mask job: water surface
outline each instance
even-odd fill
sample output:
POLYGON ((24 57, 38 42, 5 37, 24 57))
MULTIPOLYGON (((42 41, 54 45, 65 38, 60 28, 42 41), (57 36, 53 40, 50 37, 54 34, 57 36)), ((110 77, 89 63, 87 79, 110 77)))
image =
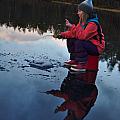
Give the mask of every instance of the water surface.
MULTIPOLYGON (((0 4, 0 69, 0 120, 59 120, 64 119, 68 112, 62 112, 55 114, 54 111, 57 105, 60 105, 65 100, 40 92, 44 92, 53 89, 59 89, 64 80, 68 74, 68 69, 62 67, 64 61, 69 59, 69 55, 67 51, 66 45, 66 41, 62 40, 54 39, 52 35, 65 30, 65 18, 69 18, 71 22, 77 23, 76 6, 42 2, 38 4, 38 3, 33 4, 29 3, 10 2, 10 3, 3 1, 0 4), (34 61, 42 64, 46 64, 50 66, 48 69, 38 69, 34 67, 31 67, 29 63, 34 61), (6 7, 3 6, 6 4, 6 7)), ((98 95, 94 105, 88 114, 84 119, 87 120, 118 120, 119 118, 120 110, 119 106, 120 96, 119 91, 120 93, 120 48, 119 50, 120 42, 120 34, 119 25, 120 17, 119 13, 113 13, 109 12, 97 11, 105 34, 106 44, 106 49, 101 57, 99 64, 99 69, 96 80, 96 84, 98 91, 98 95)))

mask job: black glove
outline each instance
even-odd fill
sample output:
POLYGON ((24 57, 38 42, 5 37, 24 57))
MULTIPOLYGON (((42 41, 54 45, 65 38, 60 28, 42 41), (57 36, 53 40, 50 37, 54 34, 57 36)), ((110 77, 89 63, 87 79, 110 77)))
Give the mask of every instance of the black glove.
POLYGON ((52 94, 56 93, 56 90, 53 89, 49 91, 46 91, 46 94, 52 94))
POLYGON ((54 38, 62 39, 63 38, 61 34, 56 34, 58 35, 53 35, 54 38))
POLYGON ((54 112, 54 113, 58 113, 59 111, 59 106, 57 106, 54 112))

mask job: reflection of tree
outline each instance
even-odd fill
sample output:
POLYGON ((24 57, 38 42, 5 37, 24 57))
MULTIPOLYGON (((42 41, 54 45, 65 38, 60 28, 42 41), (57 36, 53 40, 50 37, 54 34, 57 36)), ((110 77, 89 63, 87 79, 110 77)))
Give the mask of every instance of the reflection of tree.
POLYGON ((108 67, 110 71, 112 71, 114 67, 118 62, 119 60, 120 62, 120 48, 119 50, 120 42, 120 29, 119 31, 120 21, 119 23, 120 19, 120 15, 118 13, 114 13, 114 14, 110 12, 105 12, 105 10, 103 14, 102 11, 99 11, 99 15, 101 18, 100 20, 102 24, 104 35, 105 33, 106 46, 105 50, 102 56, 102 60, 105 59, 103 60, 107 61, 107 63, 109 67, 108 67))
POLYGON ((120 72, 120 63, 118 63, 118 69, 120 72))
MULTIPOLYGON (((17 29, 20 31, 26 32, 26 28, 29 31, 36 31, 40 34, 42 34, 48 30, 48 29, 54 31, 55 34, 60 33, 58 32, 63 31, 66 29, 65 26, 65 18, 68 18, 70 21, 71 22, 76 24, 78 20, 77 17, 76 12, 76 8, 77 8, 74 4, 73 6, 69 5, 59 4, 37 0, 27 0, 21 1, 23 0, 0 0, 0 24, 1 26, 4 25, 7 27, 13 27, 15 31, 17 29)), ((120 17, 119 13, 113 13, 104 11, 97 11, 99 14, 101 24, 102 22, 103 31, 105 34, 105 40, 107 41, 106 48, 106 49, 102 57, 107 61, 110 66, 111 62, 112 60, 113 62, 113 58, 115 59, 114 62, 116 65, 117 61, 120 61, 120 48, 119 50, 120 42, 120 32, 119 28, 120 24, 120 17)), ((50 1, 52 0, 47 0, 50 1)), ((103 1, 105 0, 101 0, 103 1)))
MULTIPOLYGON (((111 34, 113 35, 113 40, 111 36, 110 40, 111 39, 108 43, 106 40, 106 48, 101 58, 101 60, 103 60, 107 61, 108 67, 111 72, 113 70, 115 65, 118 64, 119 60, 120 62, 120 49, 119 48, 120 44, 120 40, 119 36, 120 38, 119 34, 111 34), (119 39, 116 40, 115 38, 114 40, 114 35, 119 39)), ((119 32, 119 31, 120 30, 116 31, 119 32)))
MULTIPOLYGON (((40 1, 40 5, 39 2, 39 0, 30 0, 29 3, 25 0, 24 2, 17 0, 19 1, 13 0, 3 1, 0 5, 0 17, 1 25, 4 24, 5 24, 10 27, 14 27, 14 29, 19 28, 19 30, 22 30, 22 28, 26 28, 30 30, 28 31, 33 31, 37 29, 35 28, 39 28, 41 31, 46 32, 49 27, 52 26, 56 29, 57 28, 61 30, 62 29, 63 31, 63 26, 59 27, 58 28, 58 24, 59 24, 63 23, 66 17, 69 18, 69 16, 65 13, 68 13, 68 11, 72 11, 74 12, 76 8, 68 5, 60 5, 52 4, 50 1, 49 3, 40 1), (4 7, 5 5, 6 7, 6 8, 4 7)), ((69 12, 71 16, 72 13, 69 12)), ((23 29, 24 31, 26 30, 24 29, 23 29)), ((73 18, 75 19, 74 16, 73 18)))
POLYGON ((111 57, 107 65, 107 66, 110 72, 111 71, 112 71, 117 62, 116 57, 112 57, 112 59, 111 57))
POLYGON ((118 61, 120 61, 120 52, 119 47, 115 46, 115 45, 120 43, 115 43, 113 44, 112 42, 108 42, 110 43, 107 43, 106 48, 102 56, 101 55, 101 60, 106 61, 107 61, 107 66, 110 72, 111 71, 114 69, 114 68, 117 63, 118 65, 118 61))

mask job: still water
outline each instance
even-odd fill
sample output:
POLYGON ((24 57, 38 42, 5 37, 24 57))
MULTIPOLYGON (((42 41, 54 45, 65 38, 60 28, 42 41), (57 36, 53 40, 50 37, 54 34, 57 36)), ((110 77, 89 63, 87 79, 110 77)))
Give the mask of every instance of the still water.
POLYGON ((118 120, 120 112, 120 67, 120 32, 119 28, 120 24, 120 14, 104 11, 97 11, 103 28, 103 32, 105 33, 106 44, 106 48, 103 54, 100 59, 99 64, 99 69, 98 73, 87 75, 90 73, 84 73, 80 75, 71 75, 67 69, 62 67, 64 61, 70 58, 66 46, 66 40, 53 39, 52 35, 65 30, 65 18, 67 18, 72 22, 77 23, 76 6, 67 5, 48 2, 36 2, 32 3, 22 2, 9 1, 5 1, 0 1, 0 120, 61 120, 70 118, 72 120, 80 119, 81 117, 85 117, 84 120, 118 120), (79 81, 85 79, 89 79, 96 80, 96 85, 91 84, 87 85, 79 81), (42 65, 45 64, 48 68, 45 69, 41 67, 40 69, 30 65, 33 61, 37 62, 42 65))

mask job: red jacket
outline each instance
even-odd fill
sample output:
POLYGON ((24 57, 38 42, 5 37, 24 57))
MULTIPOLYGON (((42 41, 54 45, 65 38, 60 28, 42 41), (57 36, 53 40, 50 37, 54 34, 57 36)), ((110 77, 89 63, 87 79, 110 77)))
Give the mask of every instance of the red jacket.
MULTIPOLYGON (((102 53, 105 47, 105 44, 104 37, 103 33, 101 33, 102 35, 102 39, 100 44, 100 40, 96 40, 94 37, 95 35, 98 39, 99 35, 98 30, 98 25, 97 27, 96 23, 92 22, 89 22, 84 30, 83 28, 78 22, 77 26, 73 25, 72 26, 68 31, 62 32, 61 33, 62 37, 67 38, 73 38, 81 40, 88 40, 92 42, 93 44, 97 46, 99 54, 100 53, 102 53)), ((102 29, 101 30, 102 32, 102 29)))

